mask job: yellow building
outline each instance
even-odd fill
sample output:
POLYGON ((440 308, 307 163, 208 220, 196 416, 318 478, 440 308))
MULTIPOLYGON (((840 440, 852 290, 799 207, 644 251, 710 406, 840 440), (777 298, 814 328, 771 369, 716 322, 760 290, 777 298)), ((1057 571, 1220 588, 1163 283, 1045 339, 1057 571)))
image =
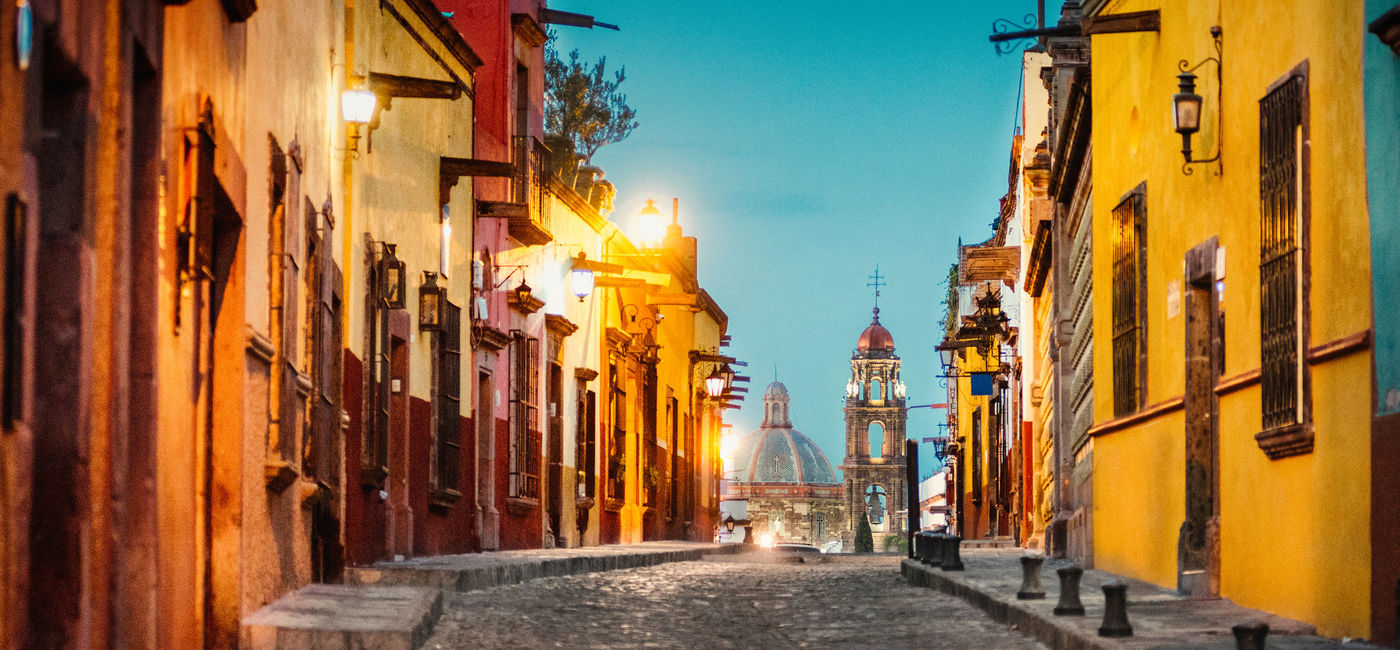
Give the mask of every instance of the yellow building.
MULTIPOLYGON (((1112 4, 1111 13, 1160 11, 1158 30, 1092 35, 1094 199, 1093 299, 1095 396, 1092 441, 1083 453, 1093 453, 1093 558, 1097 568, 1307 621, 1327 636, 1370 637, 1370 423, 1368 414, 1370 286, 1360 72, 1364 26, 1361 3, 1319 3, 1306 0, 1167 3, 1129 0, 1112 4), (1173 128, 1173 95, 1190 100, 1190 69, 1200 101, 1200 129, 1188 140, 1191 164, 1183 166, 1183 137, 1173 128)), ((1106 14, 1106 2, 1088 2, 1086 16, 1106 14)))

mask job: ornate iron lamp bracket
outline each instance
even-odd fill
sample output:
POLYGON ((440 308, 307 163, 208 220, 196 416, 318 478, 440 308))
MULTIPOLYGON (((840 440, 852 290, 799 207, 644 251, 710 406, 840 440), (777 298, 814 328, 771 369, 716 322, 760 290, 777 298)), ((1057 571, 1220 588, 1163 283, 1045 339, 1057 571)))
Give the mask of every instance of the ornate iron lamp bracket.
POLYGON ((1220 163, 1220 171, 1223 172, 1222 154, 1223 144, 1223 92, 1222 61, 1223 57, 1222 30, 1220 26, 1216 25, 1211 27, 1209 31, 1213 41, 1215 56, 1205 58, 1193 65, 1186 59, 1179 60, 1178 67, 1180 74, 1192 73, 1208 63, 1214 63, 1217 79, 1217 111, 1216 115, 1217 137, 1215 144, 1215 154, 1211 158, 1197 160, 1188 158, 1183 164, 1182 173, 1189 176, 1194 173, 1190 166, 1195 164, 1220 163))

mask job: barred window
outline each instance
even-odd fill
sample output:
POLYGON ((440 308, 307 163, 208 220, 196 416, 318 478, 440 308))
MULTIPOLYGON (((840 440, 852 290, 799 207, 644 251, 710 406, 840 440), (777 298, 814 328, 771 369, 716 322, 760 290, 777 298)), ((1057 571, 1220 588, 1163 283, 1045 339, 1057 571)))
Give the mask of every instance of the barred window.
POLYGON ((580 379, 577 383, 576 463, 578 474, 578 498, 594 498, 596 490, 596 446, 597 398, 596 393, 587 389, 587 381, 580 379))
POLYGON ((443 302, 443 329, 437 334, 438 344, 434 357, 436 386, 435 390, 436 404, 433 487, 439 490, 459 492, 461 445, 459 424, 461 395, 461 307, 449 302, 443 302))
POLYGON ((1113 246, 1112 299, 1112 346, 1114 409, 1115 416, 1123 416, 1134 412, 1143 406, 1145 394, 1145 295, 1145 185, 1139 185, 1113 209, 1114 235, 1113 246))
POLYGON ((982 493, 982 450, 983 446, 982 439, 982 417, 981 406, 976 406, 972 412, 972 431, 971 438, 972 472, 971 499, 974 504, 980 504, 982 493))
POLYGON ((1303 422, 1304 383, 1301 326, 1302 316, 1300 257, 1303 224, 1300 213, 1303 180, 1301 169, 1306 77, 1295 73, 1272 90, 1260 101, 1260 180, 1261 200, 1260 285, 1262 422, 1265 431, 1303 422))
POLYGON ((538 418, 539 384, 538 379, 539 357, 539 338, 529 337, 517 330, 512 332, 512 410, 510 416, 510 458, 511 462, 510 483, 510 496, 533 499, 539 499, 541 450, 539 429, 535 424, 538 418))

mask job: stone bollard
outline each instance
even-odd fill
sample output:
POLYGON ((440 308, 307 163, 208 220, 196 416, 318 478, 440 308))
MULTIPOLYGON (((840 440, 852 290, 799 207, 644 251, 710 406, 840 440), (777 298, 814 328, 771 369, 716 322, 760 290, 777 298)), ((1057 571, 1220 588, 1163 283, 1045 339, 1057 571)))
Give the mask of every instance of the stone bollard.
POLYGON ((1084 570, 1076 565, 1057 569, 1057 573, 1060 580, 1060 589, 1059 600, 1053 612, 1057 616, 1074 615, 1081 616, 1085 615, 1085 610, 1080 599, 1079 590, 1079 582, 1084 570))
POLYGON ((1127 618, 1126 605, 1126 597, 1127 585, 1121 582, 1111 582, 1101 585, 1105 595, 1105 610, 1103 622, 1098 631, 1099 635, 1105 637, 1128 637, 1133 635, 1133 630, 1127 618))
POLYGON ((1017 595, 1017 600, 1035 600, 1044 599, 1045 593, 1041 580, 1040 574, 1044 556, 1036 554, 1026 554, 1020 558, 1023 574, 1023 581, 1017 595))
POLYGON ((929 565, 929 537, 927 533, 921 531, 915 534, 914 541, 914 558, 922 564, 929 565))
POLYGON ((943 553, 943 536, 938 534, 930 533, 927 537, 927 548, 928 558, 926 564, 933 567, 937 567, 941 566, 943 559, 942 555, 943 553))
POLYGON ((1238 650, 1264 650, 1266 646, 1266 640, 1270 627, 1264 622, 1245 622, 1233 625, 1232 630, 1236 640, 1236 646, 1238 650))
POLYGON ((960 557, 960 545, 962 538, 956 535, 948 535, 944 541, 944 547, 945 551, 941 567, 942 571, 961 571, 965 569, 960 557))

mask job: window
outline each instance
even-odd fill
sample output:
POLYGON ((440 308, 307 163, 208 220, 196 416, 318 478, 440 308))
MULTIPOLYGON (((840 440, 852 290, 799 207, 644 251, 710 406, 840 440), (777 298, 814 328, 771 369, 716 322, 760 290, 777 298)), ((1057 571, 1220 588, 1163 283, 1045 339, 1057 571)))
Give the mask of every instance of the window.
POLYGON ((1114 414, 1120 417, 1134 412, 1143 406, 1145 394, 1145 329, 1144 325, 1145 263, 1144 229, 1145 225, 1145 185, 1140 185, 1123 199, 1113 211, 1114 228, 1112 286, 1112 342, 1114 414))
POLYGON ((369 349, 366 359, 369 366, 367 393, 369 397, 361 451, 362 482, 366 484, 379 485, 387 475, 390 390, 391 386, 390 377, 388 328, 389 307, 381 291, 384 266, 379 258, 369 265, 368 273, 366 311, 369 333, 369 349))
POLYGON ((639 441, 639 455, 643 460, 641 479, 644 486, 642 493, 642 506, 657 506, 657 493, 660 483, 660 474, 659 451, 657 443, 657 403, 658 399, 656 366, 648 363, 643 374, 642 407, 642 435, 639 441))
POLYGON ((460 468, 461 446, 459 423, 461 395, 461 308, 450 302, 443 302, 443 328, 437 335, 433 374, 436 381, 434 394, 436 401, 434 434, 435 446, 435 464, 432 478, 434 487, 453 496, 460 496, 460 468))
POLYGON ((510 431, 510 458, 511 462, 510 485, 510 496, 519 498, 538 499, 540 486, 540 433, 536 424, 538 417, 539 389, 538 373, 539 363, 539 339, 526 336, 522 331, 512 331, 512 361, 510 431))
MULTIPOLYGON (((1308 176, 1307 161, 1307 68, 1305 63, 1276 83, 1260 101, 1260 189, 1261 193, 1260 282, 1262 426, 1265 432, 1299 433, 1309 418, 1308 378, 1304 364, 1308 307, 1306 296, 1308 176)), ((1273 459, 1311 450, 1311 439, 1285 437, 1262 437, 1260 443, 1273 459)))
POLYGON ((982 466, 982 418, 981 407, 977 406, 972 413, 972 448, 971 452, 972 458, 972 472, 971 499, 974 504, 981 504, 982 466))
POLYGON ((597 396, 595 392, 587 390, 587 381, 580 378, 577 382, 577 402, 576 463, 578 475, 578 483, 577 494, 579 498, 594 498, 596 494, 596 424, 597 396))
POLYGON ((28 255, 27 218, 27 205, 15 194, 9 194, 6 199, 4 231, 5 240, 4 331, 3 403, 0 407, 3 411, 3 426, 8 429, 21 419, 24 388, 24 367, 26 316, 24 289, 26 278, 26 259, 28 255))
POLYGON ((610 433, 611 437, 608 452, 607 498, 622 500, 625 493, 625 470, 624 461, 626 434, 626 393, 623 387, 623 380, 618 376, 619 368, 615 363, 609 366, 610 389, 609 400, 610 433))
POLYGON ((670 458, 668 496, 668 511, 670 516, 674 517, 678 511, 679 482, 678 481, 681 457, 678 452, 681 443, 679 425, 679 401, 672 395, 672 391, 668 389, 668 394, 666 412, 666 423, 668 447, 667 451, 670 458))

